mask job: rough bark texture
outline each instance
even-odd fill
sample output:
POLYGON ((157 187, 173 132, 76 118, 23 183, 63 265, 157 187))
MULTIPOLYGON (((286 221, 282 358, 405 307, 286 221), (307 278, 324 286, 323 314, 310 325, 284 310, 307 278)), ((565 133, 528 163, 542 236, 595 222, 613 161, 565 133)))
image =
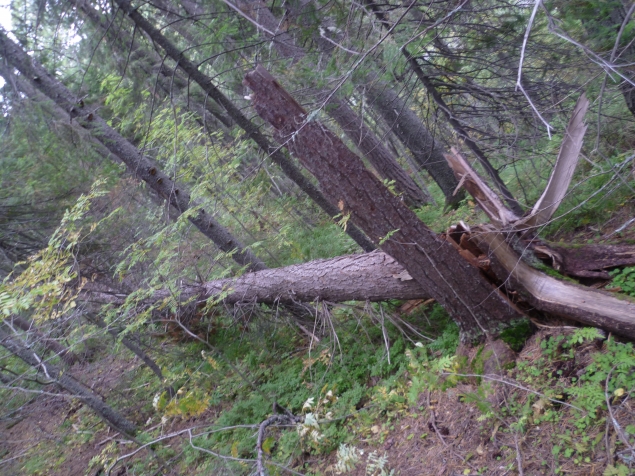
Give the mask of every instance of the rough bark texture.
POLYGON ((443 150, 440 144, 423 124, 419 118, 407 105, 404 100, 399 97, 396 92, 383 82, 375 80, 369 81, 365 88, 366 96, 369 102, 382 116, 403 144, 408 148, 419 165, 425 169, 441 188, 448 204, 455 204, 464 197, 462 191, 454 195, 458 183, 443 156, 443 150))
POLYGON ((431 200, 398 163, 388 148, 381 143, 378 137, 365 125, 361 116, 355 112, 343 101, 338 98, 332 98, 329 102, 326 110, 329 116, 333 118, 382 178, 394 181, 395 189, 403 195, 405 203, 411 206, 417 207, 431 202, 431 200))
POLYGON ((473 340, 485 333, 494 334, 511 319, 520 317, 504 297, 485 280, 478 270, 462 259, 449 243, 443 241, 420 221, 414 213, 410 210, 364 167, 361 161, 332 133, 316 121, 306 122, 307 114, 301 107, 274 79, 265 69, 260 66, 245 77, 245 84, 254 91, 253 104, 259 114, 275 128, 278 140, 292 151, 318 180, 322 189, 336 200, 343 215, 347 216, 380 245, 383 250, 398 261, 421 286, 425 293, 439 302, 460 326, 464 340, 473 340))
MULTIPOLYGON (((228 114, 264 152, 268 154, 274 162, 278 164, 286 175, 293 181, 331 217, 335 216, 339 213, 337 209, 309 179, 302 174, 300 170, 275 147, 268 140, 259 130, 257 126, 248 119, 212 82, 211 78, 207 76, 156 28, 135 9, 128 0, 115 0, 115 2, 134 22, 144 32, 169 55, 188 76, 193 80, 215 101, 226 110, 228 114)), ((376 248, 369 239, 356 227, 352 226, 347 228, 346 232, 357 242, 364 251, 371 251, 376 248)))
POLYGON ((5 32, 0 30, 0 55, 32 82, 34 86, 69 114, 71 119, 90 131, 104 144, 113 155, 126 164, 133 174, 144 181, 162 197, 166 198, 180 214, 192 208, 198 209, 188 218, 203 234, 209 238, 222 250, 226 252, 236 251, 232 254, 233 259, 242 266, 248 265, 251 270, 265 269, 265 264, 246 248, 208 213, 195 202, 191 202, 189 193, 182 185, 175 182, 150 159, 142 154, 129 142, 113 129, 94 111, 84 106, 82 102, 78 102, 74 95, 60 83, 50 76, 47 71, 29 57, 22 49, 6 36, 5 32))
MULTIPOLYGON (((350 108, 348 104, 337 96, 331 95, 331 91, 319 91, 318 96, 325 99, 329 98, 327 102, 326 112, 339 126, 360 151, 382 178, 394 181, 396 190, 402 194, 406 203, 411 206, 420 206, 432 201, 398 163, 396 159, 390 151, 366 125, 362 117, 350 108)), ((295 62, 306 57, 306 53, 304 49, 296 45, 292 37, 285 31, 279 30, 280 21, 274 16, 265 3, 260 0, 249 0, 238 2, 240 10, 262 27, 263 35, 270 39, 281 57, 290 58, 295 62)))
MULTIPOLYGON (((415 299, 428 297, 421 287, 396 260, 382 252, 376 251, 371 253, 345 256, 329 259, 312 261, 307 263, 249 273, 237 278, 214 281, 198 286, 182 287, 181 301, 186 301, 193 298, 200 300, 216 300, 222 298, 223 304, 252 303, 260 303, 271 304, 322 301, 334 302, 353 301, 382 301, 392 299, 415 299)), ((108 294, 96 289, 92 291, 89 284, 82 290, 87 299, 107 303, 120 304, 125 299, 125 295, 108 294)), ((158 302, 169 296, 169 292, 158 292, 151 300, 150 304, 158 302)))
POLYGON ((51 381, 82 401, 97 413, 110 426, 117 431, 127 435, 134 435, 136 432, 136 426, 102 401, 99 395, 96 394, 76 380, 72 376, 42 359, 32 350, 25 346, 12 336, 0 326, 0 344, 13 354, 18 357, 26 363, 39 371, 51 381))

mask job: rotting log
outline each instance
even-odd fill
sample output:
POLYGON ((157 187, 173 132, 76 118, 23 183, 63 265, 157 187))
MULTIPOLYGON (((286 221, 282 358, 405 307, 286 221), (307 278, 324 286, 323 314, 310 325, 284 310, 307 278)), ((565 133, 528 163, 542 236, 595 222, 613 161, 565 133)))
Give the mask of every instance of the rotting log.
POLYGON ((479 270, 463 259, 451 244, 441 239, 364 167, 361 159, 348 149, 342 141, 318 121, 310 120, 306 112, 275 80, 261 65, 245 76, 245 84, 253 91, 252 102, 259 115, 274 127, 276 139, 291 151, 317 179, 323 192, 337 202, 344 221, 350 221, 360 228, 388 254, 398 261, 421 287, 423 292, 441 304, 460 327, 463 341, 474 341, 486 335, 495 335, 512 320, 522 316, 501 292, 488 282, 479 270))

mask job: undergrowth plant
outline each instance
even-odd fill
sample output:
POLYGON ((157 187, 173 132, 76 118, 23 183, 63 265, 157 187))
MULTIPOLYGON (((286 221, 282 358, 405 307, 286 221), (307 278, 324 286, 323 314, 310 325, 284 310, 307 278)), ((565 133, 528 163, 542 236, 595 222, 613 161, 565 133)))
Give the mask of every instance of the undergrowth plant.
POLYGON ((630 296, 635 297, 635 267, 626 267, 622 269, 617 269, 610 272, 610 273, 613 278, 612 285, 619 288, 621 292, 630 296))

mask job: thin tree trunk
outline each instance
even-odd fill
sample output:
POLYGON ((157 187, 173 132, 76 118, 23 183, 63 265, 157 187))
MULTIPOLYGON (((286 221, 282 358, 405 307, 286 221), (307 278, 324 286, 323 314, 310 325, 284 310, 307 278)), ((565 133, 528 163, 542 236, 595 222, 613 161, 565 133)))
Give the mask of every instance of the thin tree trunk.
POLYGON ((47 337, 40 332, 35 326, 35 325, 18 316, 13 316, 9 319, 13 325, 35 337, 38 343, 39 343, 48 351, 60 357, 67 366, 71 366, 79 361, 79 357, 72 351, 55 340, 47 337))
MULTIPOLYGON (((113 50, 127 51, 128 55, 125 60, 125 66, 129 68, 138 65, 145 75, 150 77, 156 74, 156 82, 166 96, 172 98, 175 92, 180 102, 201 118, 201 122, 207 126, 211 115, 213 126, 228 133, 233 124, 231 120, 220 111, 213 101, 200 101, 196 98, 184 97, 182 91, 187 88, 188 84, 187 78, 183 77, 180 71, 173 71, 165 66, 161 57, 153 50, 149 53, 139 45, 139 42, 128 35, 120 28, 116 30, 113 24, 107 22, 106 17, 91 6, 87 0, 69 0, 94 26, 107 36, 109 41, 117 47, 113 50), (152 71, 158 66, 158 71, 152 71)), ((193 93, 187 91, 188 95, 193 93)))
MULTIPOLYGON (((164 383, 164 377, 160 368, 154 360, 135 343, 129 338, 124 336, 120 339, 121 343, 143 361, 146 366, 154 373, 161 383, 164 383)), ((87 320, 98 327, 107 331, 113 338, 118 339, 119 337, 119 332, 108 327, 104 321, 98 315, 86 315, 87 320)), ((169 386, 164 388, 169 396, 172 397, 176 394, 173 387, 169 386)))
POLYGON ((0 54, 14 67, 30 80, 36 88, 70 114, 71 119, 90 131, 108 148, 113 155, 126 164, 133 174, 143 180, 162 197, 166 198, 179 213, 183 213, 193 208, 198 209, 189 216, 189 220, 206 236, 212 240, 222 251, 232 252, 232 258, 242 266, 247 266, 252 270, 264 269, 266 266, 236 238, 197 203, 190 200, 190 194, 182 185, 174 181, 156 166, 154 162, 140 153, 134 146, 108 125, 97 113, 76 100, 73 94, 51 76, 38 64, 29 57, 24 50, 7 37, 5 32, 0 30, 0 54))
POLYGON ((22 360, 26 363, 39 371, 51 381, 74 396, 78 398, 97 413, 106 423, 114 429, 124 434, 133 436, 137 430, 136 426, 105 403, 102 400, 100 396, 96 394, 72 377, 67 371, 63 371, 41 359, 37 354, 13 337, 0 325, 0 344, 13 354, 22 360))
POLYGON ((398 261, 419 284, 427 295, 437 300, 460 326, 463 341, 474 341, 486 335, 496 335, 512 319, 521 316, 500 293, 488 283, 478 270, 465 261, 449 243, 441 239, 421 222, 414 213, 410 210, 364 167, 361 161, 337 137, 316 121, 306 122, 307 113, 274 79, 265 69, 260 66, 245 77, 245 84, 254 91, 253 103, 259 115, 274 127, 279 142, 286 145, 318 180, 323 190, 338 201, 342 214, 347 216, 377 242, 383 250, 398 261))
MULTIPOLYGON (((274 162, 278 164, 286 175, 292 180, 331 217, 338 215, 339 211, 335 205, 329 201, 323 193, 316 187, 301 172, 278 148, 273 146, 260 131, 256 125, 251 121, 213 84, 212 79, 207 76, 156 28, 139 13, 128 0, 115 0, 115 2, 133 21, 143 31, 171 57, 186 74, 190 77, 215 101, 226 110, 229 115, 265 153, 269 155, 274 162)), ((348 226, 346 231, 360 246, 365 251, 371 251, 375 248, 371 241, 355 226, 348 226)))
POLYGON ((398 95, 393 89, 383 82, 370 79, 364 87, 364 91, 370 105, 379 112, 405 147, 409 149, 417 163, 427 171, 443 191, 447 204, 456 204, 465 197, 462 191, 455 193, 458 183, 443 156, 444 152, 440 144, 423 124, 419 118, 398 95))
MULTIPOLYGON (((445 102, 428 76, 426 76, 423 70, 414 56, 410 53, 405 45, 401 50, 412 71, 414 72, 421 83, 422 83, 437 105, 442 111, 450 124, 477 158, 485 170, 492 179, 503 196, 505 200, 512 210, 519 216, 523 214, 523 209, 510 192, 500 177, 496 169, 490 163, 485 154, 462 126, 452 113, 449 107, 445 102)), ((391 26, 381 8, 372 0, 365 0, 366 5, 371 9, 379 21, 386 30, 391 31, 391 26)))

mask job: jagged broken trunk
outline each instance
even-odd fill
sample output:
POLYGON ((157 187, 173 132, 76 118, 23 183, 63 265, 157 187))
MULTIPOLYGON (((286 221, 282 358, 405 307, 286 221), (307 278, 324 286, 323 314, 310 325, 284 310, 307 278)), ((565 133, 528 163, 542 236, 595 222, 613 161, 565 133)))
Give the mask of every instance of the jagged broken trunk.
POLYGON ((289 149, 317 179, 323 192, 336 203, 344 219, 356 224, 387 253, 398 261, 419 284, 425 294, 437 300, 460 326, 463 341, 475 341, 486 334, 495 335, 513 319, 522 317, 505 297, 482 276, 479 270, 464 260, 450 244, 440 238, 363 166, 361 159, 348 149, 342 141, 318 121, 309 121, 306 112, 275 80, 265 69, 260 66, 245 76, 245 84, 254 91, 253 104, 259 115, 274 127, 277 140, 289 149))

